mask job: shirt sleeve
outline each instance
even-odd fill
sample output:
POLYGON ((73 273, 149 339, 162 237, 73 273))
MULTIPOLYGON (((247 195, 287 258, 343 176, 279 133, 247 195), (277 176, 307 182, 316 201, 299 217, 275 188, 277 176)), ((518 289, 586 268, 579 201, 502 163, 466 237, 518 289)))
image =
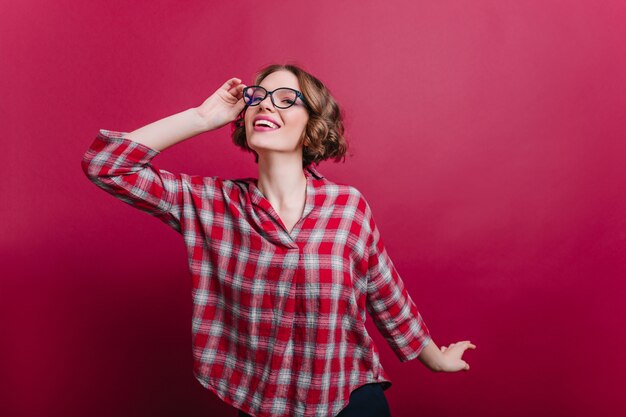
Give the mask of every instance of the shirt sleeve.
POLYGON ((402 363, 418 357, 421 352, 431 340, 430 333, 415 304, 411 298, 404 284, 386 250, 368 203, 363 199, 365 210, 364 223, 369 228, 368 249, 368 266, 367 299, 366 307, 376 326, 389 344, 402 363))
POLYGON ((181 234, 182 183, 180 175, 175 175, 167 171, 152 166, 150 162, 160 152, 147 146, 126 138, 126 133, 101 129, 93 142, 83 156, 82 163, 82 169, 91 182, 120 200, 151 215, 156 217, 181 234))

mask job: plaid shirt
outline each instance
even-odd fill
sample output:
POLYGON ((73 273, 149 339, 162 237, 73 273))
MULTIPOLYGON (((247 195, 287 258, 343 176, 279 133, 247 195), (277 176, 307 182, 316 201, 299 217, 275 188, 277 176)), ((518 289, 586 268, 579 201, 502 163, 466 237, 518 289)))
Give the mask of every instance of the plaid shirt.
POLYGON ((126 138, 123 132, 101 130, 84 155, 81 167, 92 182, 117 198, 160 219, 184 237, 192 279, 192 348, 194 363, 193 373, 200 383, 225 402, 254 416, 334 416, 347 406, 351 392, 364 384, 378 382, 387 390, 392 384, 381 364, 378 350, 365 328, 366 310, 401 362, 416 358, 431 339, 428 330, 387 253, 367 202, 356 188, 331 182, 310 165, 303 170, 307 180, 305 209, 301 218, 290 233, 253 178, 231 180, 172 173, 155 167, 149 162, 161 152, 126 138))

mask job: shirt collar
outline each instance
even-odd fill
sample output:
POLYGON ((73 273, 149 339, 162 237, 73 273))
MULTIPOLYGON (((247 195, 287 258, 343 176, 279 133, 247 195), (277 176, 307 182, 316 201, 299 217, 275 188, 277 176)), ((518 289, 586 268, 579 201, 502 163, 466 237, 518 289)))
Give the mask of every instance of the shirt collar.
POLYGON ((325 177, 311 164, 304 169, 304 171, 305 175, 310 176, 312 176, 316 179, 321 179, 325 177))

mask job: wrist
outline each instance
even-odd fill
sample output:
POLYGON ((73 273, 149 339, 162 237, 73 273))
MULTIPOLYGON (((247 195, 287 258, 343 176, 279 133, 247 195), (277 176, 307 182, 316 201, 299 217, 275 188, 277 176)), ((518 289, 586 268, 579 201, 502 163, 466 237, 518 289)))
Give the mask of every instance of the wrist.
POLYGON ((199 107, 194 107, 188 110, 193 120, 193 123, 200 132, 201 133, 213 130, 213 126, 212 126, 208 116, 202 113, 199 107))
POLYGON ((431 339, 422 350, 418 357, 423 364, 430 370, 434 372, 441 372, 445 370, 445 357, 443 356, 443 352, 439 349, 432 339, 431 339))

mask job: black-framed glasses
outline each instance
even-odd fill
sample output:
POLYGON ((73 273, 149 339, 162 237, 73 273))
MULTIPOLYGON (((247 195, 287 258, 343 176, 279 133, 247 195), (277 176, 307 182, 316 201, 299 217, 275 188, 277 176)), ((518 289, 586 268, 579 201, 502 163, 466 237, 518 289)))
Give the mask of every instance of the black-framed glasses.
POLYGON ((269 91, 260 86, 248 86, 243 89, 243 95, 244 101, 247 106, 257 106, 267 97, 268 93, 272 102, 275 107, 281 109, 286 109, 296 104, 298 97, 306 106, 306 101, 303 95, 300 91, 290 88, 284 87, 269 91))

